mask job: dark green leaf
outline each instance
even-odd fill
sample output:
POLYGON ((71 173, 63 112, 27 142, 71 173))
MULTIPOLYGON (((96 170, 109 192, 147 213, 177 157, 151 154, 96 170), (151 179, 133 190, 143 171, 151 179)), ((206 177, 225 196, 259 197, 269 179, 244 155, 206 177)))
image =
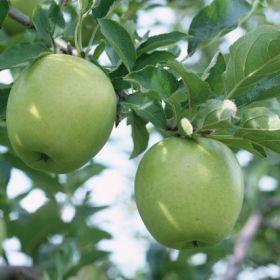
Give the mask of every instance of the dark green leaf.
POLYGON ((92 58, 95 61, 99 59, 100 55, 104 52, 105 48, 105 42, 102 40, 99 44, 94 51, 92 58))
POLYGON ((144 121, 134 113, 130 113, 127 120, 129 125, 130 124, 132 128, 132 137, 134 146, 130 158, 133 158, 144 152, 148 145, 149 138, 149 134, 146 127, 146 122, 144 121))
POLYGON ((48 237, 52 234, 63 232, 67 232, 67 226, 60 218, 59 210, 57 204, 51 201, 49 201, 35 212, 35 213, 24 216, 17 220, 11 221, 8 226, 9 236, 17 236, 21 242, 22 250, 28 254, 34 255, 39 246, 44 242, 46 242, 48 237))
POLYGON ((211 98, 212 94, 208 83, 204 81, 198 76, 194 73, 184 67, 184 65, 175 60, 171 61, 168 61, 167 64, 169 67, 181 77, 185 85, 188 90, 189 96, 189 105, 191 106, 195 106, 204 102, 208 99, 211 98))
POLYGON ((55 34, 54 33, 56 26, 57 26, 63 29, 65 26, 65 22, 62 11, 61 12, 60 6, 53 1, 52 0, 51 6, 49 12, 48 20, 49 22, 50 30, 51 34, 55 34))
POLYGON ((280 51, 279 47, 280 41, 280 30, 272 26, 263 26, 254 31, 249 33, 237 41, 230 49, 230 57, 225 76, 225 82, 227 97, 235 100, 238 105, 242 105, 250 103, 257 100, 262 100, 267 98, 279 96, 280 88, 280 51))
POLYGON ((32 21, 34 26, 36 30, 38 35, 43 41, 47 47, 51 47, 52 45, 51 29, 49 23, 49 15, 48 10, 45 9, 39 6, 33 11, 32 21))
POLYGON ((180 32, 176 31, 170 33, 162 34, 150 37, 143 43, 141 44, 137 50, 137 55, 139 56, 144 53, 149 52, 158 48, 166 46, 173 44, 186 37, 187 37, 187 34, 180 32))
POLYGON ((5 191, 10 179, 12 167, 11 164, 10 164, 4 160, 3 159, 0 154, 0 193, 3 193, 5 191))
POLYGON ((0 145, 11 148, 11 146, 10 142, 8 138, 6 126, 0 122, 0 145))
POLYGON ((250 11, 251 7, 245 0, 215 0, 208 6, 206 6, 199 11, 199 12, 193 19, 189 29, 189 35, 194 37, 189 40, 188 51, 191 55, 195 51, 199 44, 204 43, 218 36, 220 36, 232 30, 238 26, 239 20, 240 18, 250 11))
POLYGON ((147 122, 151 122, 156 126, 154 127, 163 128, 163 130, 166 126, 166 121, 164 112, 160 103, 154 99, 150 98, 143 93, 135 93, 131 95, 122 103, 122 107, 123 106, 128 109, 132 109, 136 114, 137 115, 147 122))
POLYGON ((167 60, 172 60, 176 58, 176 56, 172 53, 168 51, 155 51, 153 52, 148 54, 146 53, 140 56, 137 60, 134 67, 134 71, 137 70, 143 69, 145 67, 149 65, 155 66, 158 64, 159 64, 169 61, 167 60))
POLYGON ((49 50, 46 47, 39 43, 24 43, 16 45, 13 46, 4 50, 0 55, 0 69, 14 68, 24 63, 33 61, 44 54, 47 54, 49 50))
POLYGON ((152 91, 157 92, 162 99, 167 99, 174 92, 175 92, 178 87, 178 83, 176 79, 173 74, 172 75, 169 71, 162 68, 160 67, 148 66, 143 69, 138 71, 136 71, 131 73, 125 77, 125 80, 133 82, 136 82, 144 88, 150 91, 152 91))
POLYGON ((241 137, 230 135, 220 135, 218 131, 217 134, 211 135, 211 137, 222 142, 230 147, 235 149, 246 150, 251 153, 261 157, 266 156, 266 153, 263 147, 259 145, 253 141, 248 140, 241 137))
POLYGON ((108 42, 120 58, 129 71, 130 70, 132 69, 135 63, 136 59, 136 53, 134 45, 132 40, 128 32, 118 23, 112 20, 106 19, 101 19, 97 22, 99 22, 101 30, 102 33, 108 42))
POLYGON ((116 0, 109 0, 105 1, 99 1, 97 5, 93 8, 92 13, 95 18, 101 18, 105 16, 108 12, 111 6, 115 1, 116 0))
POLYGON ((10 90, 11 89, 11 85, 8 85, 0 84, 0 121, 6 119, 6 107, 10 90))
POLYGON ((9 4, 8 0, 1 0, 0 3, 0 28, 1 28, 4 21, 8 13, 9 9, 9 4))
POLYGON ((216 96, 222 95, 223 94, 225 89, 224 88, 223 73, 225 72, 226 68, 226 63, 224 57, 221 53, 217 53, 217 55, 215 55, 213 59, 204 73, 204 74, 202 78, 203 79, 209 84, 213 92, 216 96))

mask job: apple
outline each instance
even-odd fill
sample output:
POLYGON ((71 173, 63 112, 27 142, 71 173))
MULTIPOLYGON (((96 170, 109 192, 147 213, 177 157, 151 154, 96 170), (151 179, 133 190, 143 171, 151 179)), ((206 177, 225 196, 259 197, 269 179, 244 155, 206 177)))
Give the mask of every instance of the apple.
POLYGON ((138 168, 135 181, 135 196, 138 209, 144 223, 151 234, 158 242, 170 248, 181 249, 196 247, 205 247, 213 245, 224 239, 232 230, 236 222, 242 207, 244 187, 242 171, 232 151, 224 144, 215 140, 207 138, 199 138, 187 139, 171 137, 156 144, 145 154, 138 168))
POLYGON ((114 123, 116 112, 116 96, 112 84, 103 71, 93 64, 81 58, 62 54, 51 54, 43 57, 35 62, 21 74, 12 87, 7 104, 7 126, 8 136, 15 153, 29 166, 35 169, 58 173, 68 173, 80 167, 92 158, 101 149, 108 139, 114 123))
MULTIPOLYGON (((43 0, 10 0, 10 6, 15 8, 17 9, 21 12, 30 17, 32 16, 33 11, 37 5, 43 3, 43 0)), ((25 30, 25 28, 23 25, 8 17, 4 20, 3 26, 5 31, 10 34, 16 34, 21 32, 25 30)))

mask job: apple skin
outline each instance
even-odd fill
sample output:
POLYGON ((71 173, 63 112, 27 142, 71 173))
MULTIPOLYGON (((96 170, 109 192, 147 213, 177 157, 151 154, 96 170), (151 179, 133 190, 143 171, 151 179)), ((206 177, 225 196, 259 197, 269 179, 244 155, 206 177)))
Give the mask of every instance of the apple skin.
MULTIPOLYGON (((44 2, 42 1, 44 0, 10 0, 10 6, 15 8, 19 10, 21 12, 30 17, 32 16, 33 11, 36 7, 38 5, 44 2)), ((4 21, 3 25, 4 29, 7 33, 12 35, 15 34, 22 32, 26 29, 23 25, 8 17, 4 21)))
POLYGON ((39 59, 23 72, 14 84, 11 90, 7 106, 7 127, 9 139, 16 154, 29 166, 35 169, 58 173, 68 173, 80 167, 88 161, 101 149, 108 139, 114 123, 116 112, 116 96, 112 85, 109 79, 97 66, 81 58, 62 54, 51 54, 39 59))
POLYGON ((222 143, 212 139, 202 138, 186 139, 171 137, 156 144, 145 154, 138 168, 135 181, 135 193, 136 203, 142 220, 153 237, 160 243, 168 247, 176 249, 183 249, 195 247, 205 247, 213 245, 224 239, 232 230, 236 222, 242 207, 244 187, 242 171, 232 151, 222 143))

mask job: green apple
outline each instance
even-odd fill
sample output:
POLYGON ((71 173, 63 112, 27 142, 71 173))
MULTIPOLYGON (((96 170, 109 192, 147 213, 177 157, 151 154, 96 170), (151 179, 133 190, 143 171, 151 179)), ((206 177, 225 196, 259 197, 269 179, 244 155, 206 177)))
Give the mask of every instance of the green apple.
POLYGON ((135 194, 137 206, 144 223, 154 238, 163 245, 171 248, 180 249, 210 246, 224 239, 232 230, 239 215, 242 205, 244 188, 242 171, 232 151, 225 145, 213 139, 203 138, 186 139, 171 137, 164 140, 153 146, 143 157, 138 168, 135 181, 135 194))
MULTIPOLYGON (((33 11, 37 5, 43 3, 43 0, 10 0, 10 6, 15 8, 19 10, 21 12, 30 17, 32 16, 33 11)), ((8 17, 4 20, 3 26, 4 28, 7 33, 12 34, 16 34, 21 32, 25 30, 25 28, 23 25, 8 17)))
POLYGON ((82 58, 61 54, 50 54, 39 59, 23 72, 14 84, 11 90, 7 106, 7 128, 10 141, 15 152, 26 164, 35 169, 58 173, 68 173, 80 167, 93 157, 103 146, 107 141, 113 126, 116 113, 116 96, 112 84, 106 75, 96 66, 82 58))

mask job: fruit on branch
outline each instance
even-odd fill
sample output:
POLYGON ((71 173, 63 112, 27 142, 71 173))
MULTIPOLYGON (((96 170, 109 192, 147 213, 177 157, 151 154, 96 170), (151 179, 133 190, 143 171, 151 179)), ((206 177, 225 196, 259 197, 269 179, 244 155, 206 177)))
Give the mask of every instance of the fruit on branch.
POLYGON ((96 66, 85 60, 80 58, 62 54, 53 54, 42 57, 35 62, 21 74, 12 87, 7 106, 7 123, 8 135, 13 148, 18 156, 28 165, 32 168, 57 173, 68 173, 80 167, 93 157, 103 146, 107 141, 113 126, 116 113, 116 96, 112 84, 105 74, 96 66))
MULTIPOLYGON (((44 2, 42 1, 44 0, 10 0, 10 7, 14 7, 15 8, 26 15, 30 17, 32 16, 33 11, 36 7, 38 5, 44 2)), ((4 20, 3 26, 4 28, 7 33, 12 34, 16 34, 21 32, 25 30, 25 28, 23 25, 8 17, 4 20)))
POLYGON ((209 246, 221 241, 230 233, 234 226, 241 210, 243 199, 243 178, 242 171, 232 151, 222 143, 212 139, 204 138, 183 139, 174 137, 165 139, 152 147, 143 157, 138 168, 135 181, 135 194, 137 206, 144 223, 154 238, 159 242, 168 247, 178 249, 209 246))

